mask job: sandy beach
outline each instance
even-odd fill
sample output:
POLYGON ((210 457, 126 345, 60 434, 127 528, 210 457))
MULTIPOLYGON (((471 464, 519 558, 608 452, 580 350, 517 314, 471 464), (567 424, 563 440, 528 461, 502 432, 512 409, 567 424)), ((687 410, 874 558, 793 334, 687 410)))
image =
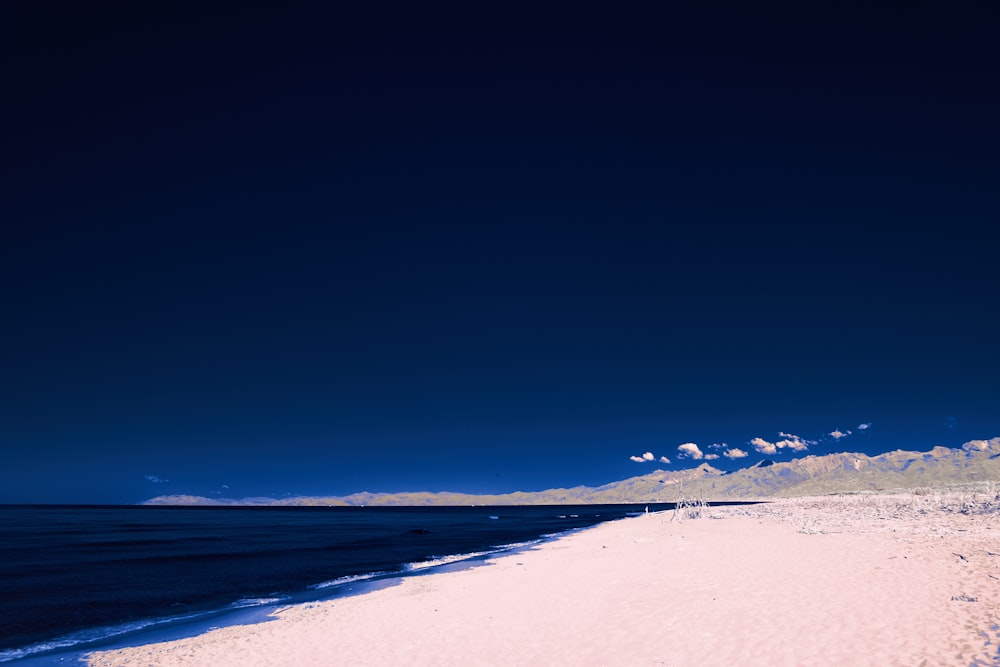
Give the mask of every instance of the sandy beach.
POLYGON ((405 578, 386 588, 361 595, 284 608, 270 622, 224 628, 184 640, 89 654, 89 666, 218 665, 789 665, 1000 665, 1000 503, 997 494, 944 494, 927 490, 917 493, 784 499, 753 506, 690 508, 606 523, 466 570, 405 578))

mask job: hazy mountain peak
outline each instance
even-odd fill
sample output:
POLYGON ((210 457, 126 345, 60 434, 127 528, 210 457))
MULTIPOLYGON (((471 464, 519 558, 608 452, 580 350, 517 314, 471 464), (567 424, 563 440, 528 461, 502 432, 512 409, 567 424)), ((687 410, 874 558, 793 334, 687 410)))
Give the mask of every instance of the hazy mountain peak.
POLYGON ((991 455, 995 455, 1000 454, 1000 437, 996 437, 989 440, 972 440, 962 445, 962 449, 968 452, 982 452, 991 455))
POLYGON ((695 468, 673 471, 660 470, 593 488, 582 486, 566 489, 487 495, 440 492, 374 493, 364 492, 341 497, 309 497, 282 499, 254 498, 238 500, 179 495, 157 497, 143 503, 162 505, 464 505, 629 503, 672 502, 682 498, 701 498, 707 500, 729 500, 869 491, 897 490, 1000 481, 1000 436, 987 440, 971 440, 958 449, 937 446, 928 452, 897 450, 872 457, 860 453, 842 452, 822 456, 812 455, 785 462, 762 461, 752 466, 727 473, 704 462, 695 468))

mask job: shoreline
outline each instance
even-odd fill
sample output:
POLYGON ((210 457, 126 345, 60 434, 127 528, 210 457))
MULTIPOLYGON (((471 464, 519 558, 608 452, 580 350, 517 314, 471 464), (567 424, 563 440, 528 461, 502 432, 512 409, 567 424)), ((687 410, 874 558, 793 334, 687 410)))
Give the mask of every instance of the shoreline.
POLYGON ((153 618, 115 626, 99 627, 81 631, 79 635, 94 635, 95 639, 81 639, 61 648, 43 648, 64 641, 73 641, 76 635, 66 635, 35 645, 28 645, 21 650, 40 647, 38 651, 21 657, 0 660, 0 666, 9 664, 13 667, 49 667, 68 664, 85 664, 87 655, 99 651, 109 651, 189 639, 220 628, 247 626, 275 620, 275 614, 290 608, 360 595, 399 585, 404 579, 460 571, 482 566, 491 559, 518 552, 590 527, 584 527, 542 537, 528 542, 503 545, 489 552, 449 555, 436 560, 405 564, 401 570, 374 572, 310 586, 308 590, 286 595, 281 599, 260 604, 237 605, 194 612, 184 616, 153 618))
MULTIPOLYGON (((372 571, 357 575, 350 575, 311 584, 299 591, 283 593, 271 600, 244 598, 217 608, 207 608, 176 616, 149 617, 114 625, 92 627, 7 651, 25 653, 18 657, 3 656, 0 664, 21 665, 28 667, 49 667, 68 664, 84 664, 85 656, 93 652, 115 650, 192 638, 220 628, 250 625, 273 621, 275 614, 289 608, 363 594, 398 585, 405 579, 459 571, 482 566, 495 558, 519 552, 597 525, 592 524, 559 530, 529 539, 492 546, 484 550, 449 553, 426 560, 403 562, 397 569, 372 571)), ((642 508, 631 513, 636 516, 642 508)))
POLYGON ((598 524, 514 553, 486 557, 480 566, 403 578, 399 584, 358 595, 284 607, 262 624, 224 627, 188 639, 89 653, 86 664, 98 667, 137 665, 451 664, 792 665, 1000 665, 1000 498, 930 492, 924 495, 904 494, 774 499, 759 505, 691 507, 598 524))

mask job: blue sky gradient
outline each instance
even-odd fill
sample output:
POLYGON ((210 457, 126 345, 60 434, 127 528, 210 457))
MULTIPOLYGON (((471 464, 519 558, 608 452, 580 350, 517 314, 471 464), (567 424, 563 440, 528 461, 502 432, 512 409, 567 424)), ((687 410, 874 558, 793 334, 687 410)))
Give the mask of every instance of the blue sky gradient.
POLYGON ((5 222, 0 252, 4 323, 0 331, 0 502, 134 502, 166 492, 239 497, 411 490, 497 492, 604 483, 660 468, 679 469, 705 461, 679 455, 678 446, 694 442, 705 455, 740 448, 748 457, 710 461, 726 470, 762 459, 752 442, 802 439, 808 448, 777 447, 773 459, 841 451, 921 450, 1000 435, 996 227, 1000 108, 994 63, 1000 60, 990 12, 902 3, 821 9, 736 4, 640 11, 536 8, 348 10, 294 4, 254 9, 174 3, 169 7, 16 3, 4 7, 3 69, 10 73, 2 184, 5 222), (635 462, 647 451, 672 462, 635 462))

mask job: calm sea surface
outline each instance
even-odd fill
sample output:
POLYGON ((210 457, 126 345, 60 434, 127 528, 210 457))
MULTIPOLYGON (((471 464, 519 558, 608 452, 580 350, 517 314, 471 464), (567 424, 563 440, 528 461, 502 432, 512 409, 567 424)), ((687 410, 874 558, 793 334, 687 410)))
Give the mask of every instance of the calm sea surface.
MULTIPOLYGON (((158 507, 0 506, 0 662, 43 656, 59 651, 87 649, 206 618, 222 622, 237 610, 262 609, 339 594, 361 582, 417 573, 451 562, 474 559, 551 535, 642 512, 646 506, 624 505, 392 508, 158 507)), ((649 505, 649 511, 670 508, 672 504, 649 505)))

